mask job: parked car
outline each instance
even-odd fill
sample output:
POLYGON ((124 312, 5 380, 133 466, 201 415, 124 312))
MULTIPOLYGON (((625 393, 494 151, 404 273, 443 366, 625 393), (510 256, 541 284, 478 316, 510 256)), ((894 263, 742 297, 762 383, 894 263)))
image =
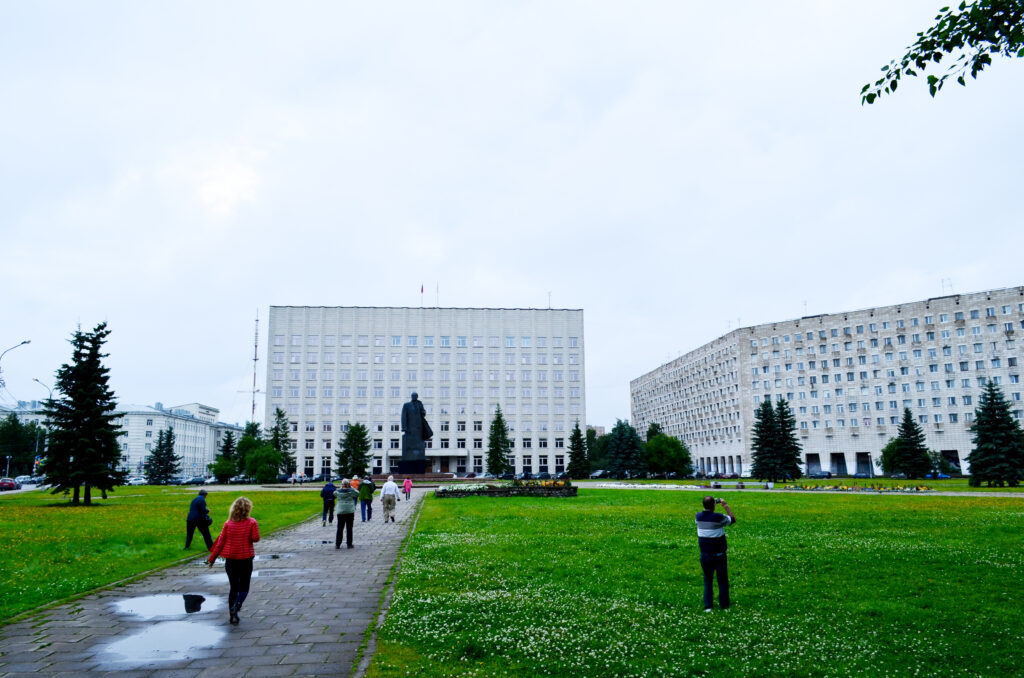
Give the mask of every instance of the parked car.
POLYGON ((871 477, 868 473, 862 472, 858 472, 853 475, 853 478, 860 479, 866 479, 871 477))
POLYGON ((832 476, 831 472, 821 470, 810 473, 808 477, 812 479, 830 479, 832 476))
POLYGON ((907 475, 906 474, 902 472, 898 472, 890 475, 891 480, 892 479, 907 479, 907 475))
MULTIPOLYGON (((951 477, 947 474, 939 472, 937 476, 937 479, 948 479, 951 477)), ((928 473, 930 474, 926 474, 925 478, 928 479, 933 479, 933 473, 928 473)))
POLYGON ((554 479, 557 480, 567 480, 572 479, 567 471, 563 471, 555 474, 554 479))
POLYGON ((527 471, 523 471, 515 475, 513 479, 520 480, 529 480, 534 478, 533 474, 527 471))
POLYGON ((541 480, 550 480, 552 475, 548 472, 540 472, 534 476, 534 479, 541 480))
POLYGON ((180 480, 178 484, 183 485, 204 485, 206 480, 205 476, 191 476, 189 477, 184 477, 180 480))
POLYGON ((6 491, 17 490, 21 489, 21 484, 15 480, 11 478, 0 478, 0 491, 6 491))
POLYGON ((137 476, 127 478, 126 484, 130 486, 138 486, 147 484, 146 478, 137 476))
POLYGON ((230 484, 250 484, 251 480, 248 476, 242 475, 237 475, 230 478, 228 482, 230 484))
POLYGON ((497 478, 494 474, 485 472, 486 473, 481 473, 476 475, 477 479, 482 480, 492 480, 497 478))
POLYGON ((505 473, 497 475, 496 479, 501 480, 511 480, 515 479, 515 474, 511 473, 505 473))
POLYGON ((314 476, 308 480, 308 482, 315 483, 325 483, 330 479, 330 474, 321 473, 314 476))
POLYGON ((206 479, 204 484, 209 485, 216 484, 219 482, 216 476, 212 476, 206 479))
POLYGON ((31 476, 27 475, 22 475, 14 478, 15 482, 23 485, 31 483, 31 476))
POLYGON ((604 470, 596 470, 590 474, 589 479, 600 479, 607 478, 609 474, 604 470))

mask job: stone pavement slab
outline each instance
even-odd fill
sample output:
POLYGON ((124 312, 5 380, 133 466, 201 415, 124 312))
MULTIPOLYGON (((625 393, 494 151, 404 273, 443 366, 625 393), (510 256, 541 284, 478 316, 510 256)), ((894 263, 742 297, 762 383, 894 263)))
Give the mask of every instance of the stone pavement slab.
MULTIPOLYGON (((396 523, 384 523, 379 497, 374 501, 374 519, 363 523, 356 512, 354 549, 334 549, 335 525, 322 526, 319 516, 265 538, 257 544, 251 590, 242 608, 238 627, 228 624, 227 602, 228 584, 222 562, 209 569, 201 558, 168 568, 134 583, 96 593, 0 628, 0 678, 89 674, 147 678, 351 675, 367 628, 376 623, 384 586, 425 490, 414 489, 412 500, 398 502, 396 523), (185 611, 186 595, 204 596, 199 611, 185 611)), ((310 491, 311 508, 319 507, 319 495, 310 491)), ((252 514, 259 520, 260 508, 257 503, 252 514)))

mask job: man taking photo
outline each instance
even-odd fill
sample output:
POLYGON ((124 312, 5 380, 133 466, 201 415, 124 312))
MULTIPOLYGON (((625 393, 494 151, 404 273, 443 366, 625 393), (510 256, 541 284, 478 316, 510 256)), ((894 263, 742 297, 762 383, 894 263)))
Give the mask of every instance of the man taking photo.
POLYGON ((713 579, 717 578, 720 608, 728 611, 730 604, 727 566, 725 526, 734 524, 737 520, 726 501, 709 496, 705 496, 702 501, 704 510, 695 516, 700 552, 700 561, 703 572, 704 588, 704 604, 705 612, 711 612, 713 608, 713 579), (727 515, 715 512, 715 504, 720 504, 727 515))

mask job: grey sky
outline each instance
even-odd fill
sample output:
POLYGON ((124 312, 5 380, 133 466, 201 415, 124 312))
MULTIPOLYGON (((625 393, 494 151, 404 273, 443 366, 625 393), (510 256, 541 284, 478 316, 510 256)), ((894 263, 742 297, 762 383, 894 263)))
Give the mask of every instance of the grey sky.
POLYGON ((121 402, 175 404, 198 401, 220 408, 226 421, 244 421, 249 413, 253 319, 270 305, 420 305, 434 305, 436 285, 441 306, 546 307, 585 309, 588 422, 607 426, 629 415, 628 380, 737 326, 818 313, 882 305, 943 294, 943 278, 961 292, 1024 284, 1020 198, 1024 62, 1001 60, 965 89, 952 84, 933 101, 919 79, 875 106, 860 107, 858 90, 930 23, 940 2, 805 2, 766 3, 618 2, 536 3, 5 3, 0 6, 0 288, 3 292, 0 350, 31 338, 4 358, 2 404, 43 397, 56 369, 70 358, 69 333, 108 320, 113 386, 121 402))

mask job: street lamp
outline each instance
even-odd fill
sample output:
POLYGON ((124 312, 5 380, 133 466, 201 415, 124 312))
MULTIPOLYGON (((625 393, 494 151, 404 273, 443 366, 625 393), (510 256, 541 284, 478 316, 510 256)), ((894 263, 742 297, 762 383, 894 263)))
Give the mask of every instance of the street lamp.
MULTIPOLYGON (((30 344, 31 340, 25 340, 7 349, 0 353, 0 361, 3 357, 8 352, 16 348, 26 344, 30 344)), ((2 370, 0 370, 0 388, 4 387, 5 383, 2 377, 2 370)))
POLYGON ((33 382, 34 381, 42 386, 48 390, 49 394, 49 400, 51 401, 53 400, 52 395, 52 388, 48 386, 43 382, 37 378, 33 378, 33 382))

